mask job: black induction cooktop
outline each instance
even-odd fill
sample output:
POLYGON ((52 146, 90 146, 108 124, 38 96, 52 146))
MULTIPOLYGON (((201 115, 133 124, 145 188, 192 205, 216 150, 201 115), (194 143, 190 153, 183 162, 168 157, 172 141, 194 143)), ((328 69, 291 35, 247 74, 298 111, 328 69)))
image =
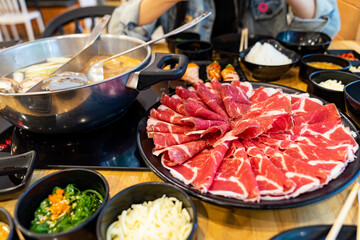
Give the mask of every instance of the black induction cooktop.
POLYGON ((34 149, 37 154, 37 159, 36 168, 51 168, 74 167, 100 168, 109 169, 114 168, 118 169, 147 170, 147 167, 139 154, 136 142, 136 133, 138 122, 142 118, 145 111, 144 107, 136 100, 129 109, 124 114, 121 118, 102 127, 85 132, 79 132, 68 134, 61 134, 51 135, 35 133, 31 132, 12 126, 0 134, 0 146, 4 150, 1 152, 9 152, 13 155, 24 153, 34 149))

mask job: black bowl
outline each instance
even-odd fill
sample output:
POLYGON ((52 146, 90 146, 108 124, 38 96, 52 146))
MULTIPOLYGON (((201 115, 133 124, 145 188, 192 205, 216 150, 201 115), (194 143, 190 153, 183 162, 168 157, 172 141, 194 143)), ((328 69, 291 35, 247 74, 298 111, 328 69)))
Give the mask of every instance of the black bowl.
POLYGON ((195 40, 187 40, 189 41, 184 41, 177 44, 175 48, 175 53, 179 54, 183 54, 187 56, 189 60, 196 61, 207 60, 211 60, 212 58, 212 51, 213 47, 211 43, 205 41, 195 40))
POLYGON ((100 214, 98 219, 96 228, 98 240, 106 240, 106 232, 108 228, 114 221, 118 220, 118 215, 120 215, 123 210, 126 210, 131 207, 132 204, 141 204, 146 201, 152 201, 162 197, 164 194, 168 197, 175 197, 183 203, 183 207, 187 210, 191 218, 193 224, 192 231, 186 240, 196 239, 197 218, 197 214, 195 205, 191 198, 181 189, 173 185, 168 183, 156 182, 148 182, 135 185, 123 190, 117 194, 107 203, 105 207, 100 214))
POLYGON ((305 83, 309 83, 309 76, 314 72, 325 70, 334 72, 337 71, 348 71, 350 67, 350 62, 347 60, 333 55, 319 54, 310 54, 303 56, 300 61, 300 65, 299 76, 300 80, 304 81, 305 83), (332 63, 338 65, 342 67, 341 69, 324 69, 311 66, 306 63, 310 63, 308 62, 323 62, 332 63))
POLYGON ((313 53, 324 53, 328 48, 331 42, 331 38, 327 34, 320 32, 293 31, 282 31, 277 34, 276 38, 281 44, 290 49, 295 51, 301 55, 305 55, 313 53))
POLYGON ((355 65, 359 65, 360 63, 360 54, 354 50, 350 49, 330 49, 332 50, 327 50, 326 53, 329 54, 335 55, 340 57, 339 55, 346 53, 352 53, 357 60, 351 60, 347 59, 353 66, 355 65))
POLYGON ((345 104, 347 113, 351 118, 357 125, 360 130, 360 80, 351 83, 346 86, 344 90, 345 96, 345 104))
POLYGON ((95 226, 97 217, 106 203, 109 197, 109 188, 106 179, 99 173, 93 170, 83 169, 78 168, 76 169, 68 169, 56 172, 41 179, 28 188, 28 189, 19 199, 16 205, 14 213, 14 218, 16 226, 21 232, 25 238, 30 239, 96 239, 96 235, 95 226), (80 224, 66 231, 57 233, 45 234, 32 232, 29 230, 31 222, 34 218, 34 214, 36 210, 40 205, 41 202, 48 197, 56 186, 63 188, 69 184, 73 184, 81 190, 92 189, 98 191, 103 196, 104 201, 91 217, 80 224))
POLYGON ((273 46, 279 51, 285 55, 293 61, 289 64, 279 65, 261 65, 249 62, 245 60, 246 55, 248 54, 252 47, 250 47, 241 52, 240 51, 240 56, 241 60, 246 67, 252 72, 254 78, 265 81, 272 81, 277 80, 286 72, 293 66, 297 63, 300 57, 297 53, 284 47, 280 43, 275 40, 271 39, 258 41, 262 44, 266 42, 273 46))
MULTIPOLYGON (((239 47, 241 38, 241 34, 235 33, 229 33, 231 34, 226 34, 220 35, 212 39, 211 42, 213 45, 214 50, 220 54, 220 58, 237 58, 239 55, 239 47)), ((255 43, 261 40, 270 39, 273 37, 264 35, 249 34, 248 37, 248 47, 252 47, 255 43)))
POLYGON ((19 195, 24 192, 24 191, 29 184, 31 179, 36 161, 36 156, 35 151, 30 151, 25 153, 11 156, 12 155, 1 157, 0 160, 0 200, 4 200, 9 199, 18 198, 19 195))
POLYGON ((192 40, 200 40, 200 36, 198 33, 190 32, 182 32, 175 35, 170 36, 166 38, 166 41, 168 45, 168 47, 171 53, 175 53, 175 48, 177 44, 183 41, 192 40))
POLYGON ((356 75, 350 73, 339 71, 335 72, 331 71, 325 71, 320 71, 312 73, 309 78, 309 83, 307 88, 307 92, 311 93, 319 97, 328 101, 336 104, 336 105, 341 111, 345 112, 344 91, 333 90, 320 86, 319 83, 325 81, 329 79, 334 80, 341 81, 344 86, 353 82, 360 79, 360 77, 356 75))
POLYGON ((0 222, 6 223, 9 227, 10 231, 8 237, 7 236, 6 240, 18 240, 19 238, 15 228, 15 226, 12 218, 8 212, 8 211, 1 207, 0 208, 0 222))

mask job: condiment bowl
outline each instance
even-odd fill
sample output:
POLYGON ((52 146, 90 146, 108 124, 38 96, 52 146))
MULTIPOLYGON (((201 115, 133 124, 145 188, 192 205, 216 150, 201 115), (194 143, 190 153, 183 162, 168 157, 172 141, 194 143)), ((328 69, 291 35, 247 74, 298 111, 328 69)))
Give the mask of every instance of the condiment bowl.
POLYGON ((335 72, 331 71, 325 71, 320 71, 312 73, 309 78, 309 83, 307 88, 307 92, 311 93, 329 102, 335 103, 335 104, 341 111, 345 112, 344 91, 333 90, 328 88, 322 87, 319 83, 323 82, 330 79, 333 80, 341 81, 344 86, 345 86, 355 81, 360 79, 360 77, 356 75, 350 73, 339 71, 335 72))
POLYGON ((306 83, 308 83, 310 74, 314 72, 325 70, 333 72, 338 71, 348 71, 350 67, 350 62, 347 60, 337 56, 324 54, 310 54, 303 56, 300 61, 300 63, 299 78, 306 83), (328 69, 318 68, 307 64, 312 62, 323 62, 335 64, 340 66, 342 68, 338 69, 328 69))
POLYGON ((241 52, 240 53, 241 62, 252 72, 254 78, 265 81, 273 81, 277 80, 293 66, 297 63, 300 57, 297 53, 284 47, 280 43, 275 40, 271 39, 266 39, 268 40, 264 40, 258 41, 262 44, 266 42, 272 45, 276 49, 283 54, 290 58, 292 62, 288 64, 278 65, 262 65, 249 62, 245 60, 246 55, 249 53, 252 47, 250 47, 241 52))
POLYGON ((355 59, 348 59, 344 57, 343 58, 347 59, 352 65, 360 63, 360 54, 356 51, 352 49, 330 49, 332 50, 327 50, 326 53, 329 54, 335 55, 341 57, 343 57, 340 55, 347 54, 351 54, 353 55, 355 59))
POLYGON ((277 34, 276 39, 283 45, 289 49, 295 51, 301 55, 304 55, 314 53, 324 53, 328 48, 331 42, 331 37, 326 34, 321 32, 301 31, 282 31, 277 34))
POLYGON ((15 227, 13 220, 8 211, 1 207, 0 208, 0 222, 2 222, 8 225, 10 231, 6 240, 18 240, 19 238, 17 233, 15 227))
MULTIPOLYGON (((235 33, 228 33, 230 34, 226 34, 220 35, 210 40, 213 45, 214 50, 218 53, 221 59, 226 58, 237 58, 239 54, 239 49, 241 37, 241 34, 235 33)), ((248 37, 248 47, 252 47, 255 43, 261 40, 270 39, 273 37, 265 35, 249 34, 248 37)))
POLYGON ((207 60, 211 60, 212 58, 212 53, 213 47, 211 43, 209 42, 197 40, 187 40, 189 41, 184 41, 177 44, 175 48, 175 53, 179 54, 183 54, 187 56, 189 60, 196 61, 207 60))
POLYGON ((345 98, 345 104, 347 113, 351 118, 357 125, 360 130, 360 79, 349 84, 344 88, 345 98))
POLYGON ((166 41, 168 45, 168 47, 171 53, 175 53, 175 48, 178 43, 189 40, 200 40, 200 36, 198 33, 192 32, 182 32, 175 35, 170 36, 166 38, 166 41))
POLYGON ((114 222, 118 220, 118 216, 121 215, 122 211, 130 208, 132 204, 141 204, 147 201, 153 201, 157 199, 162 197, 164 194, 168 197, 175 197, 183 203, 183 207, 187 210, 190 216, 192 224, 192 229, 189 236, 188 235, 187 240, 196 239, 197 218, 197 214, 195 205, 191 198, 187 195, 184 191, 177 187, 168 183, 156 182, 147 182, 132 186, 123 190, 117 194, 107 203, 105 207, 100 214, 98 219, 96 228, 97 232, 97 236, 99 240, 106 240, 106 233, 109 226, 114 222))
POLYGON ((105 205, 109 197, 109 189, 107 181, 102 175, 95 171, 86 169, 77 168, 75 169, 67 169, 53 173, 39 180, 27 189, 28 190, 21 195, 16 205, 14 213, 14 218, 16 226, 21 232, 26 239, 96 239, 95 226, 98 215, 105 205), (51 195, 55 187, 65 188, 69 184, 74 184, 76 188, 82 191, 89 189, 95 190, 102 195, 103 199, 102 203, 92 216, 78 225, 68 230, 57 233, 37 233, 30 231, 31 222, 34 218, 34 214, 40 205, 40 203, 51 195))

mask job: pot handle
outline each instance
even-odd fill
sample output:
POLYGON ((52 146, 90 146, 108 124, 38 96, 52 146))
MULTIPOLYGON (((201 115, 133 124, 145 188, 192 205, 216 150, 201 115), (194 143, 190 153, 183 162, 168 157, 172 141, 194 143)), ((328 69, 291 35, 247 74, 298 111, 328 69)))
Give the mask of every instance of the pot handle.
POLYGON ((140 91, 144 90, 157 83, 162 81, 171 80, 176 80, 181 78, 185 73, 187 67, 188 61, 187 56, 181 54, 159 53, 155 53, 152 58, 153 60, 147 67, 139 72, 135 73, 134 76, 130 76, 126 86, 140 91), (164 67, 170 65, 170 69, 165 70, 164 67))

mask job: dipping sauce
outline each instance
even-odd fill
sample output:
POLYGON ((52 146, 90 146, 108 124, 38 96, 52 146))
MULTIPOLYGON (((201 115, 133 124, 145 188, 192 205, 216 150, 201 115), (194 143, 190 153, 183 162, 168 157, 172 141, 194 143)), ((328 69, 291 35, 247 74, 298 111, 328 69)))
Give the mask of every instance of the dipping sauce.
POLYGON ((10 228, 6 223, 2 222, 0 222, 0 240, 6 240, 10 232, 10 228))
POLYGON ((313 67, 314 67, 322 69, 328 69, 333 70, 337 69, 341 69, 344 68, 340 66, 332 63, 326 62, 308 62, 307 64, 313 67))

